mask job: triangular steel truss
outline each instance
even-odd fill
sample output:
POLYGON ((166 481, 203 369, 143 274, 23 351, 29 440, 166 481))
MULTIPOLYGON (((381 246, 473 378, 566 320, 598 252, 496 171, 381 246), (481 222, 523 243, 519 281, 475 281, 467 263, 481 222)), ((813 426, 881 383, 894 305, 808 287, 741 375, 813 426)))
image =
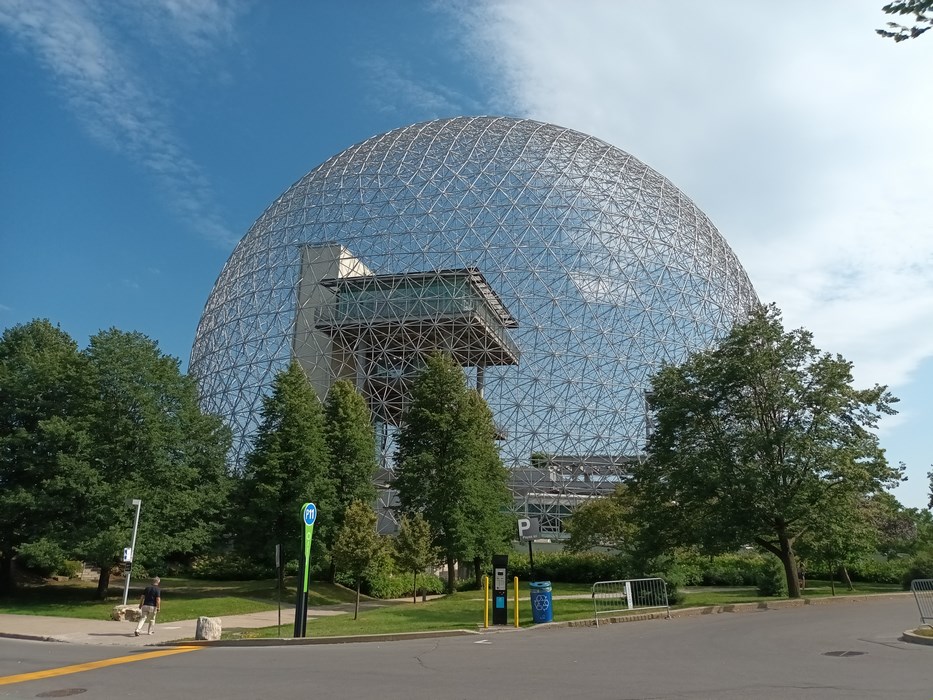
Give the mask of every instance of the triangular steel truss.
MULTIPOLYGON (((501 456, 512 470, 517 511, 542 518, 542 533, 557 533, 562 518, 583 500, 611 489, 624 476, 626 464, 643 452, 647 422, 644 396, 651 374, 665 362, 680 362, 693 350, 709 347, 758 302, 754 289, 735 255, 707 217, 668 180, 632 156, 596 138, 550 124, 503 117, 463 117, 416 124, 370 138, 328 160, 295 183, 264 212, 231 254, 206 304, 191 354, 190 373, 198 380, 203 408, 226 418, 235 432, 234 463, 239 464, 260 421, 261 396, 296 354, 320 393, 352 365, 347 358, 360 350, 360 335, 327 323, 321 315, 333 306, 339 280, 367 277, 398 280, 396 294, 413 274, 475 270, 514 324, 508 328, 452 325, 450 308, 406 316, 408 338, 424 352, 448 334, 489 360, 494 345, 514 344, 518 362, 463 362, 469 377, 480 382, 502 435, 501 456), (308 267, 321 262, 314 251, 333 252, 313 283, 333 279, 329 299, 309 284, 308 267)), ((417 354, 398 353, 398 338, 377 329, 370 318, 366 340, 371 358, 381 359, 387 380, 394 371, 401 376, 417 364, 417 354)), ((400 402, 399 384, 386 381, 381 389, 374 384, 369 401, 400 402)), ((398 413, 383 415, 392 424, 398 413)))

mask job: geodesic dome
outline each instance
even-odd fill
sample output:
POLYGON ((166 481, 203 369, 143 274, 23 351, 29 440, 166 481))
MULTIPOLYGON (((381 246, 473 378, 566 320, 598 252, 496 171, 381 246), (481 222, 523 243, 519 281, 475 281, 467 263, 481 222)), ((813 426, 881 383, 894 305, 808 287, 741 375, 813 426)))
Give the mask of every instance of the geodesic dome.
POLYGON ((256 221, 228 259, 207 302, 191 353, 190 371, 199 384, 204 409, 226 417, 235 432, 239 460, 260 420, 261 397, 300 347, 308 372, 332 372, 334 331, 320 331, 325 302, 308 292, 308 251, 334 250, 331 269, 313 279, 338 294, 341 279, 406 279, 406 275, 455 270, 477 272, 514 322, 506 333, 517 349, 516 362, 465 369, 482 387, 501 433, 501 453, 527 503, 566 505, 565 496, 610 487, 626 461, 643 452, 647 422, 644 393, 652 373, 664 362, 681 362, 691 351, 708 347, 745 316, 757 298, 745 271, 711 221, 668 180, 630 155, 596 138, 550 124, 504 117, 461 117, 415 124, 372 137, 327 160, 286 190, 256 221))

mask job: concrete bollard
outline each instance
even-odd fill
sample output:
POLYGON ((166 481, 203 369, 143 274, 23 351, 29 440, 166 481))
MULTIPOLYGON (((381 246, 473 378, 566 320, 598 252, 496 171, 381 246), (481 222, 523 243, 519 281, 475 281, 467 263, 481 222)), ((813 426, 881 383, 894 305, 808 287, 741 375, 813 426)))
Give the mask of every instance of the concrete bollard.
POLYGON ((212 618, 203 616, 198 618, 196 628, 195 639, 210 641, 219 640, 221 636, 222 626, 222 620, 219 618, 212 618))

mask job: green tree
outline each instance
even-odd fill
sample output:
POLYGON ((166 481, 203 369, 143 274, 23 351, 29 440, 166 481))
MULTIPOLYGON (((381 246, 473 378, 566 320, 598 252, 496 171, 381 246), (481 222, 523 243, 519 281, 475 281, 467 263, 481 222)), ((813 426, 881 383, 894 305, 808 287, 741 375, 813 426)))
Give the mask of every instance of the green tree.
POLYGON ((850 491, 845 496, 830 501, 814 515, 810 529, 803 533, 795 544, 795 550, 801 561, 806 561, 810 569, 816 568, 829 571, 832 592, 835 596, 835 573, 839 572, 851 591, 853 587, 848 572, 848 566, 876 555, 879 539, 879 531, 872 517, 870 501, 850 491))
POLYGON ((907 553, 914 554, 924 550, 929 550, 933 551, 933 512, 929 509, 914 509, 912 508, 905 511, 914 524, 916 534, 910 544, 910 549, 906 550, 907 553))
POLYGON ((570 538, 566 545, 567 550, 571 552, 584 552, 598 546, 603 546, 622 551, 631 547, 635 536, 635 528, 631 519, 632 508, 628 489, 623 485, 619 485, 611 495, 590 500, 576 508, 565 524, 565 529, 570 533, 570 538))
POLYGON ((64 521, 76 511, 72 496, 82 488, 81 464, 70 456, 81 452, 85 440, 83 428, 74 421, 78 406, 87 390, 86 361, 69 335, 46 320, 36 320, 5 330, 0 340, 0 594, 14 589, 13 560, 20 546, 41 541, 63 552, 71 525, 64 521))
POLYGON ((328 476, 330 458, 324 435, 324 423, 322 406, 298 363, 293 361, 287 369, 276 376, 270 395, 263 399, 262 421, 257 433, 252 451, 248 455, 239 487, 240 518, 236 527, 237 549, 256 559, 271 558, 276 544, 282 544, 287 558, 299 558, 302 528, 301 505, 313 500, 318 510, 312 556, 319 561, 327 555, 323 542, 328 541, 330 524, 333 518, 334 488, 328 476))
POLYGON ((933 509, 933 471, 928 472, 928 476, 930 483, 930 491, 928 505, 929 508, 933 509))
POLYGON ((475 558, 492 547, 502 536, 501 511, 508 506, 507 473, 503 467, 495 443, 495 430, 486 403, 468 389, 463 371, 448 355, 435 354, 428 358, 424 369, 413 384, 409 404, 399 433, 394 484, 403 512, 420 512, 430 524, 437 546, 443 551, 448 567, 447 592, 455 592, 455 561, 467 557, 475 558))
POLYGON ((477 391, 467 391, 466 413, 462 417, 465 429, 464 452, 471 457, 476 471, 472 480, 472 487, 467 493, 470 499, 468 505, 474 516, 470 525, 471 534, 470 549, 474 562, 475 585, 480 588, 484 565, 490 566, 493 554, 508 550, 515 527, 515 518, 507 512, 513 500, 509 489, 509 472, 502 462, 496 440, 497 431, 491 410, 477 391))
POLYGON ((358 619, 361 583, 367 571, 377 568, 386 561, 387 550, 383 539, 376 531, 377 516, 371 507, 365 503, 356 500, 349 506, 343 518, 343 524, 337 536, 334 548, 334 556, 340 567, 352 575, 355 581, 356 596, 354 614, 354 620, 358 619))
POLYGON ((892 559, 915 551, 920 534, 920 524, 923 518, 919 510, 904 508, 892 494, 884 492, 873 495, 865 501, 862 510, 866 519, 876 534, 877 544, 877 553, 887 558, 892 559))
POLYGON ((400 521, 399 530, 394 543, 396 561, 401 570, 413 573, 413 602, 416 603, 418 590, 417 581, 418 574, 423 572, 439 560, 440 554, 437 548, 433 545, 430 525, 419 512, 411 515, 404 515, 400 521))
POLYGON ((93 336, 85 353, 90 368, 91 390, 80 409, 89 436, 85 451, 74 460, 85 468, 86 479, 77 495, 81 516, 72 524, 73 550, 101 569, 97 596, 105 597, 111 569, 118 561, 123 547, 129 545, 133 511, 126 505, 127 499, 136 498, 143 500, 134 560, 154 568, 169 559, 187 558, 208 548, 222 533, 229 489, 225 460, 230 444, 230 433, 219 418, 201 412, 194 380, 180 373, 178 360, 161 352, 156 342, 141 334, 110 329, 93 336))
MULTIPOLYGON (((330 531, 333 537, 343 524, 343 516, 350 504, 356 501, 373 504, 376 497, 374 479, 378 465, 377 460, 375 438, 370 412, 365 400, 349 381, 339 380, 330 388, 324 405, 325 431, 326 442, 330 453, 330 469, 329 476, 335 487, 334 515, 330 531)), ((331 581, 335 580, 336 568, 332 558, 331 581)))
POLYGON ((894 413, 891 404, 897 400, 882 386, 861 390, 852 387, 851 364, 840 356, 821 353, 813 344, 811 334, 803 329, 785 332, 778 309, 772 305, 755 309, 747 322, 736 326, 717 348, 692 355, 682 366, 665 366, 653 378, 648 404, 654 413, 654 429, 648 441, 646 461, 633 467, 632 485, 638 518, 668 546, 696 545, 710 553, 732 549, 752 541, 781 560, 791 597, 800 597, 794 547, 796 539, 816 526, 821 512, 842 513, 854 503, 853 495, 866 497, 900 481, 903 469, 888 465, 874 431, 881 415, 894 413))
POLYGON ((913 26, 907 26, 894 22, 886 22, 887 29, 877 29, 876 33, 886 38, 890 38, 897 42, 919 37, 933 26, 933 0, 895 0, 881 7, 885 14, 901 17, 913 15, 914 21, 913 26))

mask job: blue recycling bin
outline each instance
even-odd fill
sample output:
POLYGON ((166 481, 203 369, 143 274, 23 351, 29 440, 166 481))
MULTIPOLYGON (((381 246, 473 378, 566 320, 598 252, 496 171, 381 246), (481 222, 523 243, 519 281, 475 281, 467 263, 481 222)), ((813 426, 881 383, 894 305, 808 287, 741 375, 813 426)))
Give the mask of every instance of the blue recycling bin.
POLYGON ((552 587, 550 581, 529 582, 532 614, 534 624, 551 622, 553 618, 552 611, 552 587))

